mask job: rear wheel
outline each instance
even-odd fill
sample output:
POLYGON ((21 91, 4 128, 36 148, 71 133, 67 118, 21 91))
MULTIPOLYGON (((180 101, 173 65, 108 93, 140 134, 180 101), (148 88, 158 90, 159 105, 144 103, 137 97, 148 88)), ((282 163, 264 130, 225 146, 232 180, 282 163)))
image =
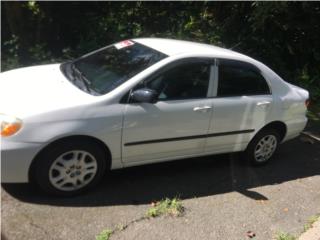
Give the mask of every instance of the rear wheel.
POLYGON ((89 189, 99 182, 105 173, 106 167, 106 161, 104 151, 97 145, 90 142, 76 141, 59 143, 52 146, 40 155, 34 165, 34 176, 33 178, 37 185, 43 190, 48 193, 57 195, 68 196, 74 195, 89 189))
POLYGON ((256 135, 249 144, 245 152, 245 156, 249 163, 253 165, 261 165, 265 164, 272 159, 277 148, 279 144, 280 138, 278 132, 272 129, 265 129, 267 130, 263 130, 256 135))

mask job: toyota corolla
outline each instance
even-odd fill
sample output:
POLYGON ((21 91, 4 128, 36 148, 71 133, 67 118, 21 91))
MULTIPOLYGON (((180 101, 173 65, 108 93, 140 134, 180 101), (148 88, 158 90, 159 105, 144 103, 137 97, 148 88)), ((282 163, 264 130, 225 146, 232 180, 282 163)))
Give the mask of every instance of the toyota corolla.
POLYGON ((178 159, 231 152, 244 152, 244 159, 254 165, 264 164, 272 158, 279 144, 299 135, 306 125, 306 103, 309 97, 307 91, 299 87, 287 83, 267 66, 245 55, 229 50, 209 45, 177 40, 144 38, 122 41, 90 53, 72 61, 63 63, 22 68, 1 73, 0 104, 1 138, 1 174, 2 182, 15 183, 34 181, 45 192, 61 195, 73 195, 90 188, 99 182, 107 170, 178 159))

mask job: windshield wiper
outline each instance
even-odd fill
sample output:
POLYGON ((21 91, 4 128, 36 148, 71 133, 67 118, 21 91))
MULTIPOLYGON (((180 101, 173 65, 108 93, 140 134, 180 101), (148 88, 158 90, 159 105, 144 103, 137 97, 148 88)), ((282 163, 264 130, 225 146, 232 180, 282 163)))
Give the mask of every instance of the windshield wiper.
POLYGON ((91 83, 83 74, 75 65, 74 63, 71 63, 72 75, 74 80, 76 79, 80 79, 88 92, 92 92, 93 91, 90 87, 91 83), (77 76, 79 77, 76 77, 77 76))

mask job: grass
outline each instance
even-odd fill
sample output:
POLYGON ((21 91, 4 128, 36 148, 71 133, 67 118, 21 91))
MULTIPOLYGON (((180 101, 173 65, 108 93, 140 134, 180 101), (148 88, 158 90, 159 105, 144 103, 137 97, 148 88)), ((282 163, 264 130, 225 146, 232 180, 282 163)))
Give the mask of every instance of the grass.
MULTIPOLYGON (((316 221, 320 220, 320 214, 316 214, 318 215, 311 216, 308 220, 307 222, 304 226, 304 231, 302 232, 305 232, 311 228, 316 221)), ((281 232, 277 234, 275 238, 277 240, 297 240, 298 238, 288 233, 281 232)))
POLYGON ((109 240, 111 235, 112 235, 113 231, 109 229, 105 229, 96 236, 96 240, 109 240))
POLYGON ((315 215, 309 218, 307 222, 304 226, 304 232, 310 229, 314 223, 318 220, 320 220, 320 214, 316 215, 315 215))
POLYGON ((278 240, 295 240, 298 239, 294 236, 290 234, 282 232, 281 232, 277 234, 275 239, 278 240))
POLYGON ((181 203, 180 199, 176 198, 171 199, 167 198, 165 199, 160 201, 152 204, 152 207, 146 212, 147 217, 157 217, 161 215, 168 215, 177 217, 183 215, 185 209, 184 208, 181 203))

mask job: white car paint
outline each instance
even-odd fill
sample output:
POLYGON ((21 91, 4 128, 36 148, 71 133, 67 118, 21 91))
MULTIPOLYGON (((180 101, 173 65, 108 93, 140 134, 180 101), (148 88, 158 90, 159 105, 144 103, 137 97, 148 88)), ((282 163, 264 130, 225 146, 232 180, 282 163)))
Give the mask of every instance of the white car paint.
POLYGON ((176 40, 146 38, 132 40, 169 55, 168 57, 153 65, 130 79, 112 91, 102 96, 93 96, 86 93, 71 84, 64 76, 59 69, 60 64, 47 65, 23 68, 1 73, 0 88, 0 113, 11 115, 17 117, 23 121, 23 128, 13 136, 1 138, 1 175, 2 182, 28 182, 30 165, 39 151, 49 144, 63 137, 78 135, 91 136, 104 142, 111 152, 113 169, 142 164, 224 152, 243 151, 258 131, 267 124, 274 121, 280 121, 286 124, 287 130, 283 141, 296 137, 304 128, 307 120, 305 116, 306 108, 304 103, 308 96, 307 91, 286 82, 265 65, 247 56, 225 49, 208 45, 176 40), (124 94, 134 87, 139 82, 157 70, 175 61, 190 57, 224 58, 244 61, 252 64, 261 70, 272 91, 272 95, 266 96, 249 96, 216 98, 218 76, 213 66, 207 99, 164 102, 160 101, 155 104, 124 104, 118 103, 124 94), (222 133, 223 132, 253 129, 250 133, 244 134, 220 136, 212 138, 201 138, 183 141, 173 141, 143 145, 123 146, 127 143, 155 139, 222 133), (199 111, 194 110, 205 107, 199 111))
POLYGON ((19 116, 20 118, 24 118, 45 112, 55 111, 67 107, 72 107, 79 105, 87 104, 94 101, 94 97, 77 88, 69 81, 63 75, 59 68, 60 64, 54 64, 50 65, 45 65, 21 68, 17 71, 8 71, 1 74, 1 98, 4 100, 0 103, 1 110, 4 114, 19 116))

